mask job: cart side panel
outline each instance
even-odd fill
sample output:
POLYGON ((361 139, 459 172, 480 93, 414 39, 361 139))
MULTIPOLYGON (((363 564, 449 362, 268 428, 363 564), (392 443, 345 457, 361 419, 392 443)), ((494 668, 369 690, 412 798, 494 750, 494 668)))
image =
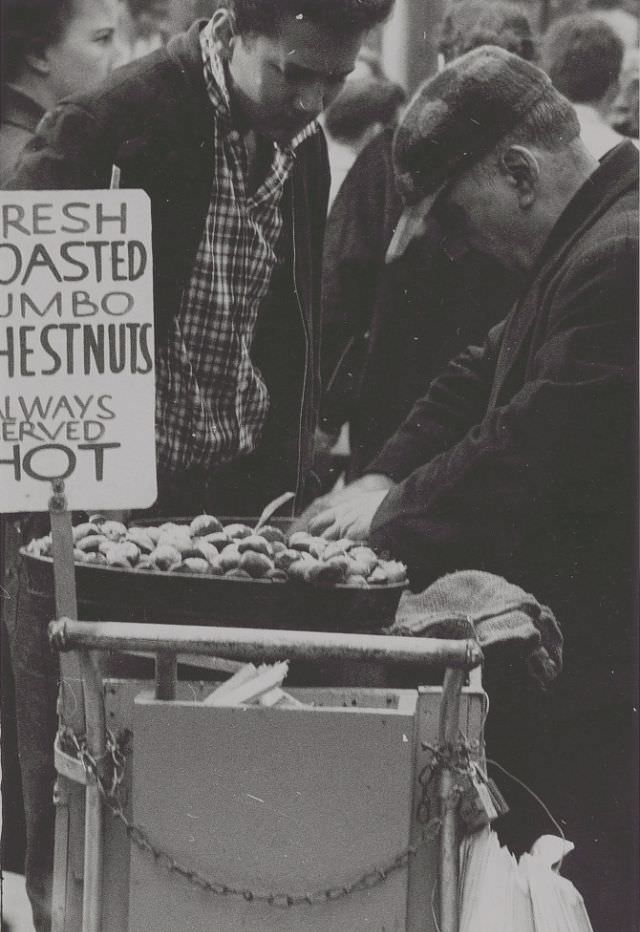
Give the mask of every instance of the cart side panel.
MULTIPOLYGON (((84 789, 63 779, 65 790, 61 813, 69 827, 68 848, 56 848, 56 859, 63 857, 66 865, 66 881, 60 906, 63 932, 81 932, 84 789)), ((105 824, 105 836, 103 932, 127 932, 129 925, 129 869, 130 843, 121 823, 107 814, 105 824)), ((435 840, 412 860, 410 869, 407 932, 436 932, 432 914, 432 895, 437 863, 437 844, 435 840)), ((438 718, 441 692, 438 687, 421 690, 415 727, 417 736, 412 815, 412 841, 416 841, 423 827, 416 819, 417 806, 422 793, 418 780, 420 771, 429 758, 429 752, 420 749, 420 740, 435 745, 438 739, 438 718)), ((117 736, 126 730, 133 731, 135 695, 152 687, 151 681, 110 679, 105 682, 105 709, 107 725, 117 736)), ((461 707, 461 732, 471 739, 480 739, 483 718, 484 700, 479 685, 476 690, 464 689, 461 707)), ((337 689, 324 691, 324 697, 331 695, 331 705, 349 705, 355 701, 360 706, 388 708, 392 693, 380 690, 364 690, 337 689)), ((123 786, 127 817, 132 817, 133 756, 134 742, 131 736, 123 786)), ((212 684, 179 682, 178 697, 200 699, 210 691, 212 684)), ((319 691, 293 689, 293 693, 303 701, 318 701, 323 693, 319 691)))
MULTIPOLYGON (((337 886, 389 861, 409 843, 412 796, 413 742, 416 694, 401 709, 317 708, 304 709, 214 708, 192 703, 162 703, 143 697, 137 698, 134 722, 136 753, 134 772, 134 810, 136 822, 145 827, 154 843, 209 879, 256 891, 301 893, 337 886)), ((358 932, 403 932, 406 928, 407 868, 393 872, 385 882, 330 903, 285 908, 204 893, 132 846, 131 859, 130 932, 173 932, 177 929, 223 929, 227 932, 305 932, 358 932)))
MULTIPOLYGON (((103 885, 103 907, 102 932, 127 932, 129 917, 129 880, 130 842, 122 823, 107 812, 105 816, 103 885)), ((154 683, 144 680, 118 679, 106 679, 104 685, 105 709, 106 724, 116 738, 122 739, 126 737, 126 765, 120 791, 126 817, 131 821, 133 812, 132 799, 134 750, 133 727, 135 697, 142 691, 152 689, 154 683)), ((201 700, 211 689, 211 684, 194 681, 178 683, 178 698, 201 700)))

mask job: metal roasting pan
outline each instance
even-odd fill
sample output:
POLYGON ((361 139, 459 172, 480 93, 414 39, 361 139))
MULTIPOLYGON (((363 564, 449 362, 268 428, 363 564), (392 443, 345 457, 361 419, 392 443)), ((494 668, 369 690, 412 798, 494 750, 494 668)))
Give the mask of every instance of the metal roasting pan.
MULTIPOLYGON (((91 564, 75 564, 75 572, 79 615, 81 619, 223 626, 236 626, 343 632, 376 632, 393 621, 399 600, 406 583, 364 588, 344 586, 320 587, 294 581, 254 580, 125 569, 91 564)), ((50 599, 54 591, 53 560, 49 557, 31 555, 23 547, 22 552, 29 590, 34 595, 50 599)), ((189 523, 189 518, 161 519, 132 521, 139 526, 172 520, 178 523, 189 523)), ((253 527, 258 518, 221 517, 222 523, 241 522, 253 527)), ((291 520, 275 518, 268 522, 286 531, 291 520)))

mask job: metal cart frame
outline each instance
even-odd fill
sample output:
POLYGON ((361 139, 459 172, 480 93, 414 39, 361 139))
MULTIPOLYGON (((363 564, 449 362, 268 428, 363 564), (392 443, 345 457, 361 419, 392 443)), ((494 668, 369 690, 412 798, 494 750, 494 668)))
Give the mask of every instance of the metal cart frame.
MULTIPOLYGON (((84 728, 91 757, 99 763, 105 756, 105 723, 102 688, 97 651, 138 651, 150 653, 155 657, 155 697, 170 702, 176 695, 178 657, 182 654, 209 656, 247 662, 284 660, 315 662, 332 660, 408 664, 425 669, 436 666, 445 668, 439 717, 439 745, 446 763, 448 753, 454 755, 459 742, 459 718, 461 690, 467 673, 482 662, 482 654, 477 642, 470 640, 409 639, 402 637, 254 629, 138 624, 111 622, 85 622, 62 618, 51 623, 49 630, 51 643, 62 652, 63 673, 82 683, 84 728)), ((101 917, 103 848, 103 803, 96 780, 90 777, 79 760, 75 771, 64 756, 57 753, 56 762, 59 774, 86 785, 85 814, 84 882, 82 909, 82 932, 100 932, 101 917)), ((458 848, 457 811, 451 800, 455 777, 445 762, 440 771, 438 794, 440 800, 439 895, 441 932, 458 932, 458 848)), ((63 932, 64 923, 54 909, 54 932, 63 932)), ((60 879, 54 871, 54 901, 60 879)), ((65 869, 56 862, 56 872, 65 869)))

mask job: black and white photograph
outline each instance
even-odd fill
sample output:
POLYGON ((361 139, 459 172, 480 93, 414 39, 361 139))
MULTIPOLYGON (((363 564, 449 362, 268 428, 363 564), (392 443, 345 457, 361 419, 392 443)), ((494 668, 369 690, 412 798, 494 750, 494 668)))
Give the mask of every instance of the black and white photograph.
POLYGON ((640 0, 0 0, 0 332, 1 932, 640 932, 639 159, 640 0))

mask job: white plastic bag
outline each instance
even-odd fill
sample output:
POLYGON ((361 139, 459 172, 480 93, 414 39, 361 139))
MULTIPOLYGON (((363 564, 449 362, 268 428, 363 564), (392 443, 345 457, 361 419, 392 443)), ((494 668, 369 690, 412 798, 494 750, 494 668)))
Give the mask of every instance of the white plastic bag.
POLYGON ((536 842, 529 853, 522 856, 518 862, 506 848, 501 846, 495 833, 488 827, 462 840, 460 855, 460 932, 549 932, 593 932, 582 897, 571 882, 560 876, 554 868, 573 847, 572 843, 553 836, 544 836, 536 842))

